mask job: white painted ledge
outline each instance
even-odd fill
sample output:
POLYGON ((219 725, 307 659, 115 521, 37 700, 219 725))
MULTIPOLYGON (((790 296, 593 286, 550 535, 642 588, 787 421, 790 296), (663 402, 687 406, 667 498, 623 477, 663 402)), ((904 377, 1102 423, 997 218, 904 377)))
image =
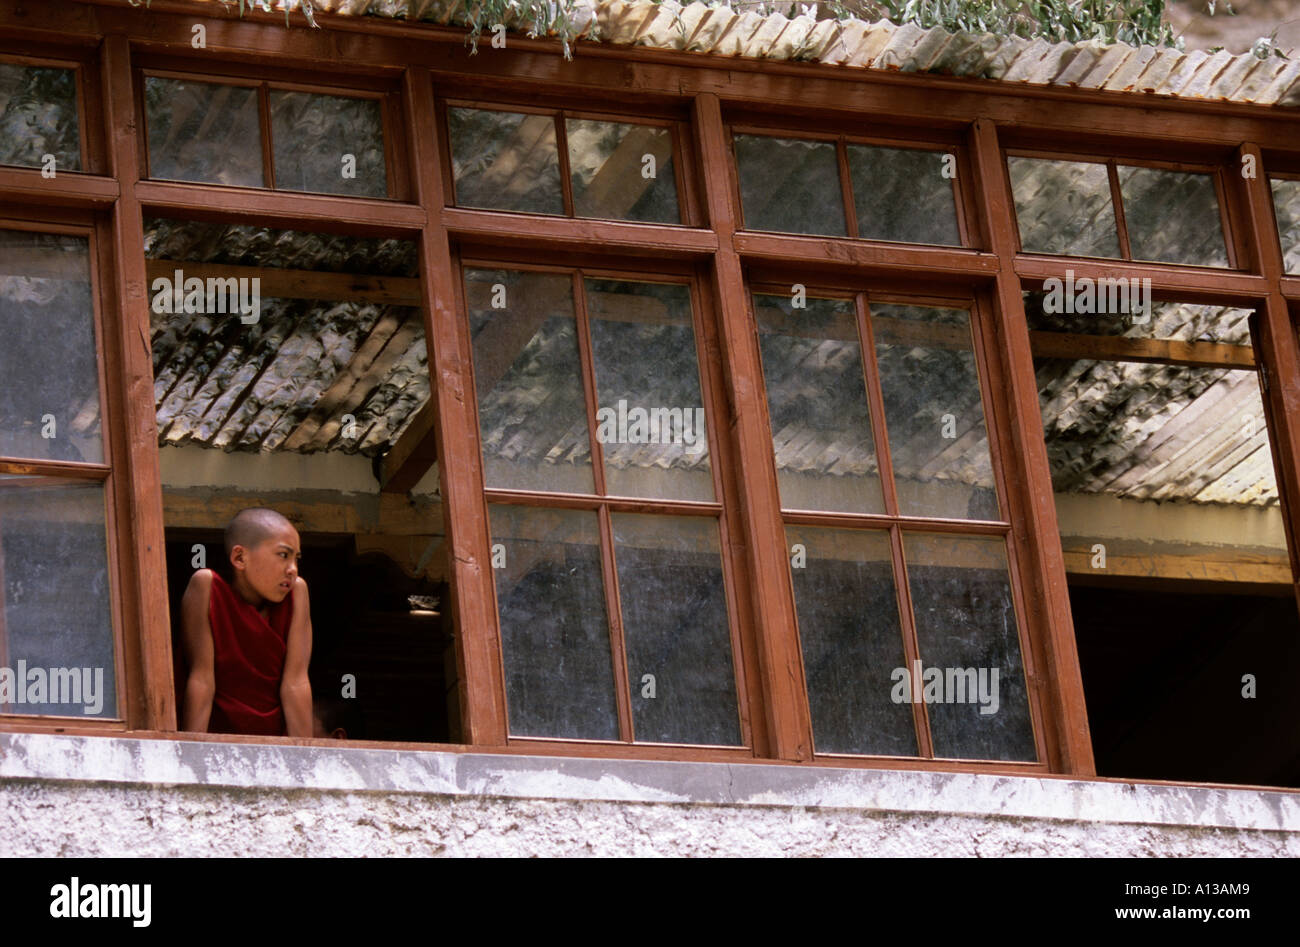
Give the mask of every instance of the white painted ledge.
POLYGON ((122 785, 393 793, 444 796, 756 807, 842 809, 882 813, 973 816, 1023 820, 1212 828, 1300 834, 1300 794, 1282 791, 1192 787, 1034 777, 816 767, 779 764, 646 761, 332 747, 260 745, 0 732, 0 791, 13 782, 43 781, 122 785))

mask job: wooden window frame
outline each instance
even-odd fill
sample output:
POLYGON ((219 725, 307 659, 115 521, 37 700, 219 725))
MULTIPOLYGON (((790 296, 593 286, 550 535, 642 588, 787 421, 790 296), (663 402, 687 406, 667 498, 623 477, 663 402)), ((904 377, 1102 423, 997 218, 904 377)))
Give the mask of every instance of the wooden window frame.
MULTIPOLYGON (((138 11, 107 0, 80 1, 0 12, 0 52, 82 63, 83 171, 44 181, 37 169, 0 167, 0 199, 35 206, 39 221, 56 221, 71 208, 94 219, 105 304, 106 423, 115 432, 114 491, 125 691, 120 695, 128 733, 148 738, 295 744, 304 741, 177 733, 162 544, 164 536, 141 233, 145 214, 419 240, 440 481, 447 531, 464 742, 444 749, 651 759, 759 760, 937 771, 1024 773, 1024 767, 932 760, 814 758, 790 588, 774 579, 788 572, 755 333, 748 313, 746 279, 795 268, 818 286, 888 290, 915 280, 974 297, 988 362, 987 385, 1005 394, 987 407, 990 436, 1002 445, 1011 531, 1028 626, 1041 631, 1039 676, 1026 682, 1043 707, 1044 771, 1095 777, 1021 291, 1059 273, 1065 260, 1079 277, 1146 277, 1165 298, 1258 307, 1257 357, 1262 368, 1293 573, 1300 522, 1300 346, 1294 323, 1300 279, 1284 275, 1266 172, 1300 170, 1293 116, 1246 104, 1180 100, 939 76, 832 69, 813 63, 729 59, 593 44, 567 64, 550 41, 512 37, 509 48, 466 57, 462 31, 365 18, 331 17, 322 30, 285 30, 274 16, 225 17, 207 9, 138 11), (752 649, 744 659, 751 690, 762 696, 753 715, 752 752, 653 746, 512 745, 507 736, 491 574, 484 494, 465 329, 459 322, 457 253, 503 259, 539 253, 556 265, 679 266, 696 273, 704 323, 717 326, 706 368, 722 380, 730 416, 718 459, 738 523, 735 596, 752 649), (387 200, 140 180, 144 160, 135 90, 137 68, 166 68, 169 61, 190 76, 337 77, 342 70, 351 88, 400 88, 391 108, 399 134, 387 160, 405 162, 410 188, 387 200), (677 146, 696 226, 546 217, 448 206, 445 127, 436 122, 438 96, 480 95, 617 116, 681 121, 677 146), (777 130, 830 120, 851 135, 880 126, 907 130, 906 141, 958 139, 967 246, 952 248, 742 231, 727 127, 751 114, 777 130), (1234 270, 1021 253, 1003 149, 1050 147, 1064 135, 1081 151, 1131 161, 1194 161, 1218 166, 1225 241, 1241 262, 1234 270), (191 26, 206 13, 207 50, 193 52, 191 26), (1231 173, 1247 155, 1262 169, 1253 180, 1231 173)), ((30 729, 6 717, 0 729, 30 729)))
MULTIPOLYGON (((590 120, 609 123, 663 128, 668 130, 672 138, 672 156, 676 194, 680 220, 675 223, 654 222, 654 226, 685 228, 700 227, 700 220, 686 151, 683 144, 687 131, 682 121, 670 115, 641 115, 582 107, 561 98, 551 106, 450 95, 442 94, 436 98, 437 120, 441 139, 447 146, 441 166, 447 207, 457 208, 454 173, 451 157, 452 145, 447 111, 456 108, 550 116, 554 124, 563 214, 526 213, 531 218, 640 223, 622 218, 583 216, 575 212, 567 142, 566 119, 590 120)), ((463 207, 467 210, 495 213, 526 214, 522 212, 490 208, 463 207)))
POLYGON ((287 194, 316 194, 348 200, 358 199, 400 201, 410 199, 409 174, 403 159, 405 149, 401 142, 398 93, 391 82, 360 83, 358 87, 330 84, 324 77, 295 75, 282 68, 221 68, 221 64, 195 69, 196 63, 164 57, 145 57, 135 64, 133 82, 139 133, 139 152, 142 162, 140 173, 143 180, 217 187, 225 186, 207 182, 174 182, 168 178, 151 178, 147 110, 145 106, 146 79, 151 78, 256 89, 261 142, 263 186, 240 187, 241 190, 272 191, 287 194), (281 91, 372 101, 379 103, 385 163, 386 195, 359 197, 277 187, 275 182, 273 122, 270 111, 270 93, 281 91))

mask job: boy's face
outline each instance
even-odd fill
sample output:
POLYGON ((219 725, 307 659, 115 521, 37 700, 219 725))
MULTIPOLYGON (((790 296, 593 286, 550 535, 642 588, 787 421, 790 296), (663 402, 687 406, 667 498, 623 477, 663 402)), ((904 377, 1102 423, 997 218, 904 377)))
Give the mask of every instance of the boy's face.
POLYGON ((291 525, 284 524, 251 548, 236 544, 231 556, 232 565, 254 591, 264 599, 276 603, 283 601, 291 592, 298 573, 298 561, 300 557, 300 543, 298 533, 291 525))

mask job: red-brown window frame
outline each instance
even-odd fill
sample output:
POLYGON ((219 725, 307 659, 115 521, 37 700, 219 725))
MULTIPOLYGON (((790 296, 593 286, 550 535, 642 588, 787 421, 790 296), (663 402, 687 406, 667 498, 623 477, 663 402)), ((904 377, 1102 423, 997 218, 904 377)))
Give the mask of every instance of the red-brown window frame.
MULTIPOLYGON (((260 225, 418 238, 438 383, 439 462, 451 544, 458 557, 452 602, 461 630, 482 628, 486 604, 480 564, 488 549, 473 485, 477 462, 466 453, 467 420, 455 397, 465 378, 452 312, 454 248, 546 249, 557 262, 572 253, 687 261, 698 268, 711 311, 720 314, 718 364, 730 390, 753 385, 755 362, 742 315, 745 271, 798 256, 814 282, 921 275, 935 283, 967 285, 987 312, 996 387, 1007 390, 1008 417, 995 423, 1013 447, 1008 464, 1028 607, 1047 628, 1045 686, 1050 694, 1049 765, 1053 772, 1094 775, 1059 550, 1054 554, 1055 521, 1020 290, 1054 273, 1066 259, 1080 276, 1145 276, 1173 298, 1256 304, 1262 313, 1258 355, 1266 372, 1283 496, 1300 496, 1300 352, 1290 306, 1300 299, 1300 279, 1284 275, 1264 170, 1300 161, 1290 118, 1261 106, 1183 101, 933 76, 892 76, 799 63, 722 60, 595 45, 559 70, 559 54, 549 42, 512 37, 509 49, 466 58, 460 31, 338 18, 319 31, 286 31, 276 17, 255 13, 242 22, 211 16, 203 71, 272 55, 298 72, 326 73, 344 63, 351 81, 390 82, 401 72, 403 120, 414 198, 413 203, 136 180, 143 162, 131 102, 131 69, 166 50, 190 68, 193 15, 130 10, 104 0, 0 13, 0 48, 34 50, 39 42, 55 58, 86 58, 103 78, 103 165, 83 141, 83 164, 116 174, 61 174, 57 183, 41 182, 37 170, 0 168, 0 195, 17 201, 100 210, 114 275, 112 345, 106 356, 112 422, 130 433, 119 529, 129 619, 140 631, 126 636, 127 662, 144 683, 126 696, 132 731, 157 737, 174 733, 165 597, 145 577, 160 568, 162 529, 155 439, 147 438, 153 406, 146 392, 148 319, 137 288, 145 284, 139 237, 142 212, 202 218, 241 213, 260 225), (552 96, 620 113, 631 87, 648 108, 689 112, 692 160, 708 230, 472 211, 448 206, 437 162, 446 134, 421 118, 435 111, 434 82, 443 93, 472 84, 541 102, 552 96), (796 238, 740 231, 727 153, 724 108, 837 120, 847 127, 878 118, 957 133, 968 148, 967 199, 975 208, 971 248, 935 248, 838 238, 796 238), (1024 254, 1019 248, 1002 147, 1064 135, 1091 151, 1156 158, 1209 153, 1226 171, 1248 154, 1264 169, 1253 181, 1225 173, 1221 213, 1246 250, 1237 271, 1024 254), (524 235, 511 230, 521 216, 531 221, 524 235), (458 461, 447 471, 447 442, 458 461), (461 512, 452 495, 472 501, 461 512)), ((759 643, 758 679, 774 704, 789 705, 784 675, 791 643, 773 634, 790 615, 762 585, 786 557, 773 531, 775 488, 747 467, 771 435, 749 417, 731 418, 747 547, 740 579, 749 589, 759 643)), ((506 752, 486 643, 457 637, 469 675, 472 743, 479 750, 506 752)), ((766 707, 755 752, 767 758, 819 763, 800 742, 800 721, 766 707)), ((600 748, 598 755, 682 759, 678 752, 639 746, 625 751, 600 748)), ((1293 560, 1298 523, 1293 503, 1286 523, 1293 560)), ((1008 770, 933 761, 925 769, 1008 770)))

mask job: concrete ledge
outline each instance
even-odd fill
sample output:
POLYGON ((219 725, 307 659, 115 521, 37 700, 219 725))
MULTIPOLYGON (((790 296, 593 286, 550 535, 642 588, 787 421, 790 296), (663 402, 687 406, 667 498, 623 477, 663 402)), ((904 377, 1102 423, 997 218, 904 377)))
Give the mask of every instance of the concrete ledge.
POLYGON ((839 809, 882 814, 963 816, 1021 820, 1218 829, 1293 834, 1300 844, 1300 794, 1268 790, 1221 789, 1031 777, 814 767, 792 765, 646 761, 388 750, 363 748, 254 745, 41 734, 0 733, 0 792, 29 782, 115 784, 142 787, 200 787, 268 791, 305 790, 535 800, 710 806, 839 809))

